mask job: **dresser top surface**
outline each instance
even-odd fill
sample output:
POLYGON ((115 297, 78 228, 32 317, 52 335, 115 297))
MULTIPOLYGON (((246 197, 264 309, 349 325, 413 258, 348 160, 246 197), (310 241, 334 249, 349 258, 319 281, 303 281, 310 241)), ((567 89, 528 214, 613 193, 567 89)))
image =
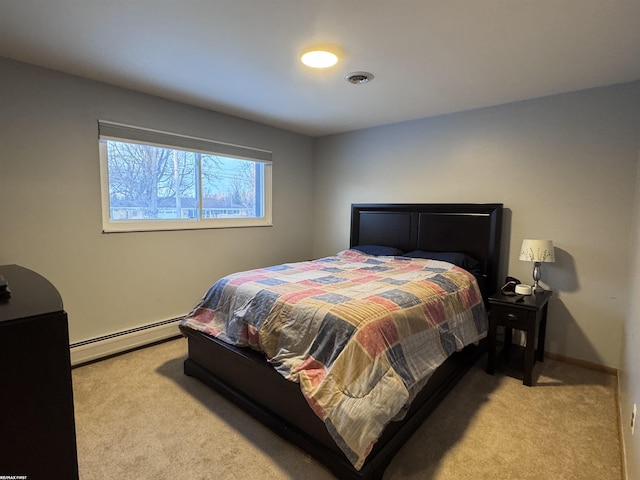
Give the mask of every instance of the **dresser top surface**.
POLYGON ((4 322, 63 311, 63 304, 59 292, 46 278, 24 267, 16 265, 1 265, 0 272, 7 282, 11 295, 9 299, 0 299, 0 322, 4 322))

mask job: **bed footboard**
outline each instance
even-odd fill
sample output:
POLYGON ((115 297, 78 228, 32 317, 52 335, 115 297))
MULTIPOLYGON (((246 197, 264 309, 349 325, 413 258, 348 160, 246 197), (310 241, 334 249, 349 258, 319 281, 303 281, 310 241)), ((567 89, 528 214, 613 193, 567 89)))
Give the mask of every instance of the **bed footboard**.
POLYGON ((484 350, 484 342, 479 346, 471 345, 449 358, 435 373, 413 403, 407 415, 402 421, 390 423, 368 457, 361 470, 355 470, 328 433, 324 424, 309 407, 297 384, 286 380, 265 361, 262 355, 249 349, 233 347, 203 333, 180 327, 188 340, 189 355, 184 364, 185 374, 199 379, 282 437, 300 448, 323 465, 341 479, 356 479, 379 480, 396 453, 474 363, 484 350))

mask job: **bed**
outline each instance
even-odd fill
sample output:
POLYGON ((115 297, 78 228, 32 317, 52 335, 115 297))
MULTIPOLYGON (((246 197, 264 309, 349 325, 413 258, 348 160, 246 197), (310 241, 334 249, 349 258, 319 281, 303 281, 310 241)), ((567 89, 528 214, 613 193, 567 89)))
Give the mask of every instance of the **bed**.
MULTIPOLYGON (((484 351, 486 328, 485 299, 496 289, 499 270, 502 211, 502 204, 354 204, 351 208, 350 248, 330 257, 235 274, 219 280, 184 319, 180 328, 188 340, 188 356, 184 364, 185 374, 198 378, 323 464, 339 478, 360 479, 379 479, 397 451, 484 351), (457 310, 438 327, 441 334, 431 335, 441 343, 427 349, 445 353, 441 364, 423 377, 416 374, 416 357, 393 364, 411 364, 411 373, 390 380, 384 366, 365 367, 367 374, 356 378, 375 376, 375 387, 363 386, 353 387, 354 365, 360 365, 358 345, 353 349, 345 339, 361 334, 334 328, 345 322, 331 323, 332 330, 326 330, 326 318, 352 315, 342 305, 352 305, 355 292, 366 292, 370 305, 416 297, 418 285, 428 285, 422 277, 423 271, 429 271, 429 288, 449 291, 457 310), (313 274, 314 298, 330 299, 330 313, 316 314, 312 335, 296 329, 298 338, 284 342, 282 324, 294 324, 291 319, 298 306, 280 305, 280 297, 300 295, 291 291, 286 275, 297 277, 309 271, 313 274), (211 303, 238 302, 230 309, 251 319, 240 328, 219 326, 212 318, 211 303), (350 424, 341 424, 343 417, 350 417, 352 412, 362 412, 378 420, 373 427, 362 425, 362 434, 350 424), (282 344, 302 344, 307 335, 311 338, 305 351, 309 357, 302 367, 292 359, 291 351, 281 348, 282 344), (351 276, 366 269, 376 286, 375 301, 367 283, 351 276), (327 338, 345 348, 344 353, 334 354, 319 347, 327 338), (246 301, 243 294, 260 284, 261 301, 246 301), (378 383, 400 383, 402 394, 384 388, 378 389, 378 383), (350 383, 328 390, 323 385, 338 383, 335 377, 350 377, 350 383), (278 342, 269 341, 263 330, 278 330, 278 342), (473 269, 452 265, 460 259, 474 261, 473 269), (333 410, 334 404, 347 404, 349 415, 333 410), (333 290, 333 285, 350 285, 350 290, 333 290), (458 330, 452 331, 463 317, 468 319, 458 330), (259 343, 272 359, 265 361, 266 353, 257 350, 259 343), (247 310, 250 303, 264 314, 247 310), (223 292, 235 294, 222 301, 223 292), (408 252, 419 252, 409 258, 402 255, 408 252), (356 403, 362 395, 369 403, 356 403), (390 410, 384 418, 377 410, 390 410), (352 373, 331 375, 346 369, 352 373), (279 358, 272 352, 286 352, 279 358), (351 432, 357 432, 353 441, 351 432)), ((431 310, 412 301, 391 320, 392 314, 366 310, 371 317, 405 325, 415 312, 431 310)), ((395 358, 387 345, 375 359, 395 358)), ((428 334, 412 331, 409 342, 426 339, 428 334)), ((393 351, 410 351, 406 343, 393 351)), ((314 303, 312 307, 318 311, 325 308, 314 303)), ((368 321, 357 320, 366 327, 368 321)))

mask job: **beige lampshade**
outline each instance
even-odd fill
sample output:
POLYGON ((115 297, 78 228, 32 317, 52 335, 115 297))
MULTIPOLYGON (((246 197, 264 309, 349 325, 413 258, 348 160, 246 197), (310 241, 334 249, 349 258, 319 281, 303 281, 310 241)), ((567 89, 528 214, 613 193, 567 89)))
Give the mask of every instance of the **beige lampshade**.
POLYGON ((522 243, 521 252, 518 260, 534 262, 555 262, 555 256, 553 244, 554 243, 550 240, 528 239, 524 239, 522 243))

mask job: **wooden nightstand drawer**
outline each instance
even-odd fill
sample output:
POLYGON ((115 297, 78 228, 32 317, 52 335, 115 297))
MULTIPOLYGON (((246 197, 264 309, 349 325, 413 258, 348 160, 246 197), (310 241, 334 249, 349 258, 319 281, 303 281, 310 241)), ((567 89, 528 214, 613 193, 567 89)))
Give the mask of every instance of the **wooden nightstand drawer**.
POLYGON ((526 330, 530 321, 536 322, 536 312, 527 310, 518 309, 508 306, 493 306, 490 313, 491 317, 491 321, 496 322, 496 324, 510 328, 514 328, 522 330, 526 330))

